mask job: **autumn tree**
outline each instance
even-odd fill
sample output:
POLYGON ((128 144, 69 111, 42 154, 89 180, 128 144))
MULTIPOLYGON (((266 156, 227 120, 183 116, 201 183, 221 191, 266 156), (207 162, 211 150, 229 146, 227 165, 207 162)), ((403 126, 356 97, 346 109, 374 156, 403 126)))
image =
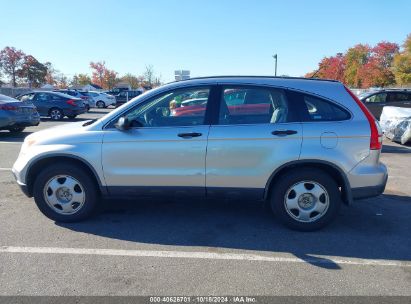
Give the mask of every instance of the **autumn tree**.
POLYGON ((359 44, 347 50, 345 57, 346 66, 344 74, 344 79, 346 84, 353 87, 362 88, 362 79, 360 73, 360 71, 363 65, 367 64, 370 57, 371 48, 367 45, 359 44))
POLYGON ((103 61, 101 62, 91 62, 90 65, 91 69, 93 70, 92 75, 92 82, 106 89, 112 89, 115 85, 117 81, 117 72, 110 70, 105 66, 105 62, 103 61))
POLYGON ((401 85, 411 84, 411 34, 409 34, 404 42, 402 51, 394 56, 393 65, 393 72, 395 76, 396 82, 401 85))
POLYGON ((91 84, 92 82, 91 77, 89 75, 85 74, 78 74, 78 84, 84 86, 84 85, 91 84))
POLYGON ((0 66, 3 71, 7 76, 11 78, 12 83, 13 87, 16 87, 17 83, 17 76, 18 70, 20 70, 24 62, 25 54, 20 50, 18 50, 13 47, 5 47, 4 49, 0 51, 0 66))
POLYGON ((24 57, 24 61, 21 67, 17 72, 18 76, 28 82, 30 87, 34 87, 38 88, 41 84, 45 83, 46 79, 47 71, 47 67, 41 63, 34 57, 31 55, 27 55, 24 57))
MULTIPOLYGON (((323 58, 321 62, 319 64, 319 69, 317 75, 315 75, 316 77, 321 78, 332 79, 340 81, 344 81, 345 61, 345 59, 342 53, 339 53, 335 56, 327 57, 323 58)), ((311 75, 312 76, 315 74, 311 75)))
POLYGON ((69 80, 67 76, 66 77, 63 73, 59 73, 60 74, 56 75, 56 79, 55 77, 56 82, 56 86, 60 89, 65 89, 67 88, 69 84, 69 80))
POLYGON ((371 49, 371 53, 369 57, 368 62, 363 65, 358 72, 358 78, 361 79, 361 83, 362 87, 369 87, 373 86, 384 87, 395 83, 395 77, 392 71, 391 67, 393 62, 394 56, 398 53, 399 47, 397 44, 388 42, 381 42, 371 49))
POLYGON ((52 85, 56 85, 56 75, 60 72, 54 68, 52 64, 53 63, 47 62, 43 64, 46 67, 47 71, 45 78, 45 82, 48 84, 52 85))
POLYGON ((128 73, 121 77, 121 81, 128 83, 132 89, 136 89, 140 87, 141 85, 141 80, 137 77, 131 74, 132 73, 128 73))

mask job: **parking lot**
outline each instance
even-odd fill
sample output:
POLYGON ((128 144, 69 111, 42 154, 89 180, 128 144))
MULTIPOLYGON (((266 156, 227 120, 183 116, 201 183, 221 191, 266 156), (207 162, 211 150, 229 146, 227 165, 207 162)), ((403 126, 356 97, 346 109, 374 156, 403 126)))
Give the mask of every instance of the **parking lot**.
MULTIPOLYGON (((385 140, 381 159, 389 167, 389 179, 385 193, 380 197, 358 201, 351 207, 343 206, 336 221, 321 231, 309 233, 291 231, 281 226, 261 204, 248 201, 117 201, 102 202, 102 210, 92 219, 81 223, 63 224, 50 221, 39 212, 32 199, 25 197, 18 188, 10 170, 17 156, 24 137, 32 132, 66 122, 43 121, 39 126, 26 129, 21 136, 14 136, 7 132, 0 132, 0 295, 258 295, 411 295, 411 145, 402 146, 385 140)), ((80 116, 74 121, 97 118, 109 110, 93 110, 80 116)))

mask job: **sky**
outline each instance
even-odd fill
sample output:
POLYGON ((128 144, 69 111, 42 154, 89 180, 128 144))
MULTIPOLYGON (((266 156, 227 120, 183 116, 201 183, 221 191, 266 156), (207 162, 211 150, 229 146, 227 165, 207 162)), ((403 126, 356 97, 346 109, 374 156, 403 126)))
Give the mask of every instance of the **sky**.
POLYGON ((146 65, 152 65, 156 74, 165 82, 174 80, 174 70, 189 69, 192 77, 218 75, 274 75, 274 54, 278 54, 278 75, 301 76, 315 69, 322 58, 344 51, 358 43, 376 44, 381 41, 402 43, 411 31, 411 0, 339 0, 284 1, 266 0, 153 0, 148 1, 132 0, 69 0, 14 0, 0 0, 0 50, 6 46, 13 46, 36 57, 40 62, 51 61, 54 67, 70 77, 79 73, 91 73, 89 66, 90 61, 105 61, 108 68, 115 70, 120 76, 129 73, 139 75, 143 73, 146 65))

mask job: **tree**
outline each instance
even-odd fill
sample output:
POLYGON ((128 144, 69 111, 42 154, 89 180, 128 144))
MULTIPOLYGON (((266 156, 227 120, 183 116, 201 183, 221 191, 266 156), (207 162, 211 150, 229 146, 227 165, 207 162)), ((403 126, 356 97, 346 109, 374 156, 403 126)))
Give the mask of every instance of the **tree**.
POLYGON ((363 88, 362 80, 360 72, 362 66, 368 63, 370 56, 371 48, 367 45, 359 44, 347 50, 345 57, 345 63, 346 61, 344 76, 345 83, 350 86, 359 88, 363 88))
POLYGON ((143 75, 145 80, 146 84, 150 86, 153 86, 155 76, 154 75, 154 69, 152 65, 146 65, 145 67, 145 71, 143 75))
POLYGON ((5 74, 11 78, 13 87, 16 87, 17 81, 16 83, 17 74, 18 70, 22 67, 24 61, 25 55, 21 50, 17 50, 13 47, 6 47, 1 51, 0 52, 0 66, 5 74))
POLYGON ((363 87, 369 87, 373 86, 384 87, 395 83, 395 77, 391 69, 391 68, 395 54, 398 53, 399 48, 397 44, 393 43, 385 42, 381 42, 371 49, 371 54, 369 58, 367 63, 362 66, 358 73, 361 83, 363 87))
POLYGON ((394 56, 393 65, 393 71, 397 84, 402 85, 411 84, 411 34, 409 34, 406 39, 403 45, 403 50, 399 53, 394 56))
MULTIPOLYGON (((317 74, 316 77, 321 78, 338 80, 339 81, 344 81, 345 61, 345 59, 342 53, 339 53, 335 56, 327 57, 323 58, 319 65, 319 69, 317 74)), ((311 74, 310 77, 312 76, 311 74)))
POLYGON ((92 82, 106 89, 110 89, 113 88, 117 81, 117 72, 110 70, 105 66, 105 62, 103 61, 101 62, 90 62, 90 66, 93 70, 92 75, 92 82))
POLYGON ((68 86, 69 81, 67 77, 67 76, 63 75, 65 74, 59 73, 61 74, 56 75, 56 84, 59 89, 66 89, 68 86))
POLYGON ((122 77, 121 76, 121 81, 128 83, 132 89, 136 89, 140 87, 141 86, 141 82, 138 77, 135 76, 130 73, 127 73, 127 74, 122 77))
POLYGON ((34 87, 38 88, 41 84, 45 83, 46 79, 47 71, 47 67, 41 63, 35 58, 31 55, 27 55, 24 57, 24 61, 21 68, 17 71, 18 77, 25 79, 29 84, 29 88, 34 87))
POLYGON ((83 86, 89 84, 91 84, 92 81, 90 76, 86 74, 78 74, 78 84, 83 86))
POLYGON ((46 83, 54 86, 55 85, 56 85, 56 78, 59 72, 59 71, 54 68, 52 64, 53 63, 47 62, 43 65, 47 68, 47 72, 45 77, 45 81, 46 83))

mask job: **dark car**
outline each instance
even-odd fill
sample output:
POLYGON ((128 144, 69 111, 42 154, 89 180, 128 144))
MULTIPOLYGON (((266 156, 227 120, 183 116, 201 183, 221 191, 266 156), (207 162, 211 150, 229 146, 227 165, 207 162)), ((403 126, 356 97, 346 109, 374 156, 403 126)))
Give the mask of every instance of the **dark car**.
POLYGON ((123 91, 116 95, 116 107, 117 107, 140 95, 142 94, 142 92, 138 90, 126 90, 128 91, 123 91))
POLYGON ((411 108, 411 90, 401 89, 397 89, 395 90, 386 90, 376 91, 371 93, 367 93, 360 96, 360 99, 367 107, 378 120, 381 115, 384 106, 390 106, 411 108))
POLYGON ((31 126, 37 126, 40 122, 40 116, 35 106, 30 102, 22 102, 16 99, 0 94, 0 130, 8 130, 11 132, 22 132, 26 127, 31 126))
POLYGON ((25 94, 17 96, 18 99, 24 102, 30 101, 36 106, 37 110, 40 114, 42 116, 50 117, 53 120, 61 120, 66 116, 71 119, 73 119, 78 115, 82 114, 86 112, 86 108, 82 99, 74 97, 62 93, 56 92, 40 91, 38 92, 32 92, 25 94))
POLYGON ((88 111, 89 111, 91 106, 92 106, 93 101, 91 97, 84 93, 76 90, 66 90, 62 89, 64 90, 54 90, 54 92, 58 92, 72 96, 78 98, 82 99, 84 103, 87 110, 88 111))
POLYGON ((122 92, 125 91, 129 91, 129 89, 127 88, 114 88, 114 89, 107 91, 103 92, 110 95, 116 96, 122 92))

